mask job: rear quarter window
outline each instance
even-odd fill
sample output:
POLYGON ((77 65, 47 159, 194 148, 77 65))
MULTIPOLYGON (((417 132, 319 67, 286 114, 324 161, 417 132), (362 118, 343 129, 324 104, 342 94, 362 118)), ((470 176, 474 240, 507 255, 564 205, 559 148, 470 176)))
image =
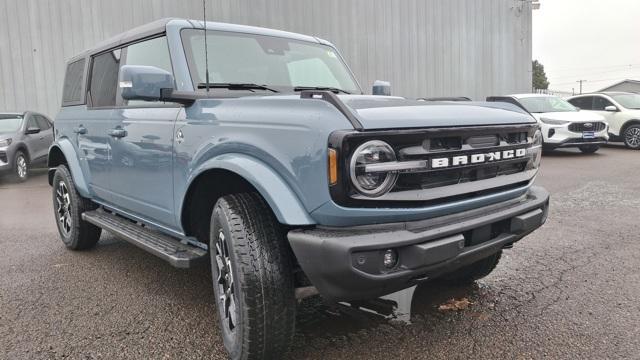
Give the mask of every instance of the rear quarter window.
POLYGON ((62 106, 78 105, 84 103, 83 98, 85 63, 85 59, 81 59, 71 63, 67 67, 64 83, 63 91, 62 106))

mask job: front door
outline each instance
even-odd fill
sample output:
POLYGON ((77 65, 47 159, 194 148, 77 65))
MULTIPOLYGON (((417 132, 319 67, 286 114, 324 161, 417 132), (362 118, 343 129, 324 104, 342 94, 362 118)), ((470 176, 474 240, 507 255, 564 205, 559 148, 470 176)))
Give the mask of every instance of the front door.
POLYGON ((45 142, 45 138, 47 137, 46 128, 42 128, 39 123, 36 114, 29 114, 26 121, 25 136, 25 141, 28 148, 30 160, 31 163, 36 163, 40 162, 46 157, 48 150, 48 143, 45 142), (37 132, 29 133, 29 129, 37 129, 37 132))
POLYGON ((606 98, 602 96, 593 96, 593 105, 592 110, 605 118, 610 127, 610 132, 616 135, 618 135, 623 122, 622 117, 620 111, 609 111, 605 110, 606 107, 613 106, 617 108, 613 103, 606 98))
POLYGON ((41 115, 35 114, 34 116, 39 127, 40 131, 38 139, 41 143, 42 149, 42 153, 39 155, 38 162, 46 162, 47 157, 49 148, 53 141, 53 128, 51 123, 48 119, 41 115))
MULTIPOLYGON (((118 106, 113 115, 116 120, 117 135, 110 139, 112 153, 111 186, 113 201, 120 209, 169 228, 173 228, 175 224, 173 193, 172 157, 175 121, 180 110, 179 105, 159 102, 133 101, 127 102, 118 95, 118 106)), ((172 72, 167 41, 165 37, 159 37, 133 44, 124 49, 122 65, 139 65, 154 66, 172 72)))

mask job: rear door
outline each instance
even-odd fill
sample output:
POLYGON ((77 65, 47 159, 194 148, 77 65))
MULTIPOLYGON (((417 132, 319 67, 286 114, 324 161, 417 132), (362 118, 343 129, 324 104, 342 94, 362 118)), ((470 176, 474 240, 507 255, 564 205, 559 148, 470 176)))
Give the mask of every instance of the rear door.
POLYGON ((118 123, 113 116, 116 101, 117 83, 121 54, 121 49, 114 49, 92 56, 89 74, 89 84, 87 94, 87 109, 85 118, 78 122, 74 130, 77 135, 77 145, 83 162, 87 171, 87 180, 91 189, 97 198, 107 202, 112 200, 110 185, 111 156, 110 135, 118 123))
MULTIPOLYGON (((173 194, 172 155, 175 122, 180 108, 179 104, 143 101, 126 101, 118 94, 118 107, 113 114, 116 128, 124 130, 121 138, 111 138, 112 162, 112 170, 111 185, 113 201, 120 208, 140 217, 168 227, 173 227, 175 223, 173 194)), ((136 65, 153 66, 173 73, 166 36, 160 36, 141 41, 130 45, 124 49, 122 65, 136 65)))

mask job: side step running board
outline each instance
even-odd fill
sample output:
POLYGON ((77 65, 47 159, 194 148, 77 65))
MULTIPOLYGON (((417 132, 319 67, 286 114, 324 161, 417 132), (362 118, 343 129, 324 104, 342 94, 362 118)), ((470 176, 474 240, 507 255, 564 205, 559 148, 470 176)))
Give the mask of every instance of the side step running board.
POLYGON ((184 243, 177 239, 153 230, 142 226, 123 218, 107 212, 101 209, 89 211, 82 214, 82 219, 103 229, 110 232, 123 239, 167 261, 176 268, 188 268, 199 262, 208 258, 206 250, 184 243))

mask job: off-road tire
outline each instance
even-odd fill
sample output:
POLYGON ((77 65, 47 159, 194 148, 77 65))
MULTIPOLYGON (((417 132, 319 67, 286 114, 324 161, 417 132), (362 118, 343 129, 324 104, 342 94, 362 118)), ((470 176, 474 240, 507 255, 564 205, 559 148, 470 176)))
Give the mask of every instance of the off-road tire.
POLYGON ((52 184, 53 208, 54 216, 59 233, 62 240, 66 247, 73 250, 82 250, 94 247, 101 235, 101 228, 82 220, 81 216, 83 212, 96 209, 97 205, 90 200, 82 197, 76 190, 72 177, 68 169, 65 165, 58 166, 54 175, 52 184), (65 184, 69 199, 68 216, 70 220, 70 224, 67 231, 63 228, 65 227, 60 220, 60 208, 58 207, 57 196, 59 196, 60 186, 61 183, 65 184))
POLYGON ((30 168, 30 164, 28 156, 21 150, 18 150, 15 154, 13 161, 13 170, 12 175, 10 179, 16 182, 24 182, 28 179, 29 175, 30 168))
POLYGON ((640 136, 640 125, 634 124, 627 127, 624 132, 621 136, 624 142, 625 146, 631 149, 636 150, 640 150, 640 138, 637 137, 640 136))
POLYGON ((260 196, 254 193, 243 193, 224 196, 217 201, 213 209, 210 222, 210 252, 214 292, 218 311, 219 323, 225 347, 231 359, 275 359, 282 358, 288 348, 294 333, 296 306, 290 251, 287 247, 284 234, 272 211, 260 196), (235 327, 231 330, 229 319, 222 295, 227 292, 223 288, 233 289, 235 309, 235 327), (218 253, 228 254, 219 258, 223 264, 226 255, 230 262, 232 285, 220 285, 219 273, 228 273, 225 269, 219 270, 217 257, 218 253), (227 251, 217 248, 226 243, 227 251))
POLYGON ((600 147, 597 145, 582 145, 584 146, 580 146, 579 149, 582 153, 588 154, 592 154, 598 151, 600 147))
POLYGON ((491 273, 497 266, 501 257, 502 251, 501 251, 457 270, 442 277, 443 280, 459 284, 463 284, 470 283, 485 277, 491 273))

